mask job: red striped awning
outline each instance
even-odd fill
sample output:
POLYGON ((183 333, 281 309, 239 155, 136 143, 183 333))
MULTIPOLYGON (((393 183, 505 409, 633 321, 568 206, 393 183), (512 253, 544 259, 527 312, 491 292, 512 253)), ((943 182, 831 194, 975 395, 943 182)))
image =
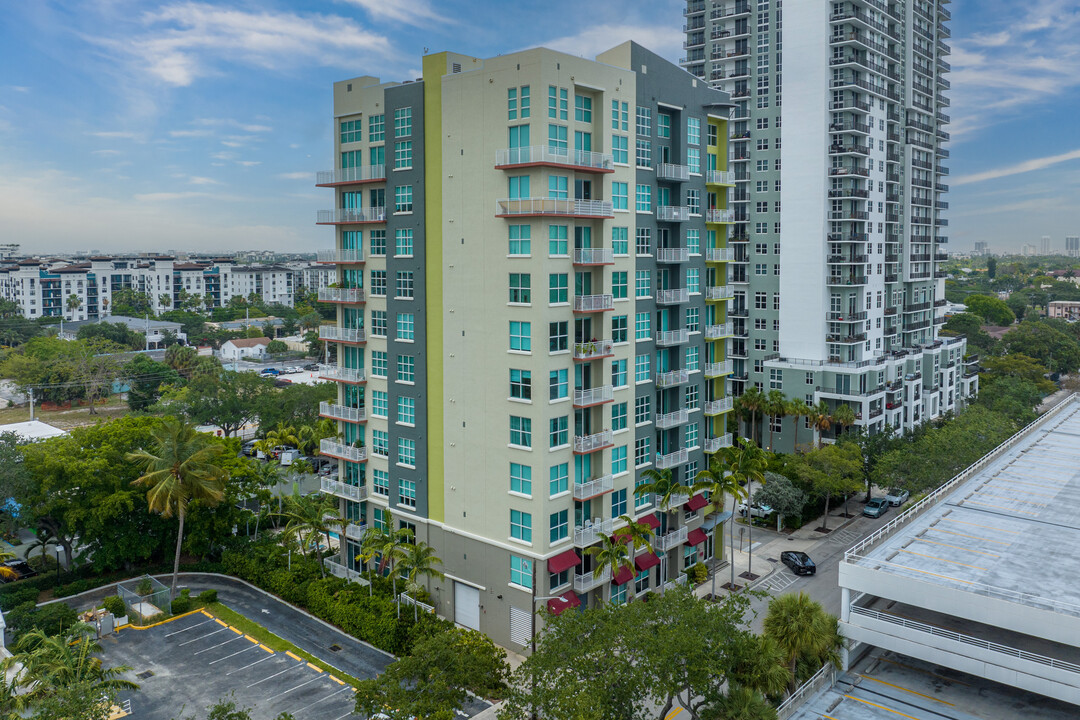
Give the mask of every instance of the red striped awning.
POLYGON ((635 565, 639 571, 645 571, 660 564, 660 558, 654 553, 650 552, 637 557, 635 560, 635 565))
POLYGON ((684 506, 687 511, 696 511, 708 505, 708 501, 703 493, 701 493, 692 497, 684 506))
POLYGON ((617 585, 622 585, 629 581, 635 577, 634 571, 626 567, 622 567, 612 580, 612 584, 617 585))
POLYGON ((705 542, 708 538, 707 534, 701 528, 695 528, 688 533, 688 540, 683 544, 690 546, 695 546, 705 542))
POLYGON ((577 596, 573 591, 567 591, 558 598, 553 598, 547 601, 547 608, 550 613, 556 616, 566 610, 580 606, 580 601, 577 596))
POLYGON ((547 562, 548 573, 558 573, 581 564, 581 559, 575 549, 570 549, 551 558, 547 562))

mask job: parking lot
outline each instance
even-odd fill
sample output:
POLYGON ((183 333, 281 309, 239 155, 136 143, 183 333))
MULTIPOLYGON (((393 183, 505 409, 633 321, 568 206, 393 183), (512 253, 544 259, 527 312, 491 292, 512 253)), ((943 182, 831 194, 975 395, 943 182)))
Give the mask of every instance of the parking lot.
POLYGON ((362 717, 353 713, 353 691, 350 685, 288 652, 276 652, 203 610, 144 630, 126 628, 102 641, 104 663, 111 665, 128 665, 133 669, 124 676, 140 684, 140 691, 121 694, 121 699, 130 699, 133 718, 156 720, 205 716, 206 709, 221 699, 232 699, 241 707, 252 707, 252 720, 271 720, 284 711, 290 713, 298 720, 339 720, 362 717))

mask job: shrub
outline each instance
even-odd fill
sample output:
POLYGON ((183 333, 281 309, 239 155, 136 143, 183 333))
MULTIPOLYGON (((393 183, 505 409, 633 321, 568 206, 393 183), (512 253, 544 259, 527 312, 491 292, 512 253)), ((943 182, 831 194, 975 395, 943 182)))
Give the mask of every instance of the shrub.
POLYGON ((687 570, 691 581, 694 585, 700 585, 708 580, 708 569, 703 563, 699 562, 687 570))
POLYGON ((136 588, 136 592, 139 596, 144 597, 150 595, 153 591, 153 584, 150 578, 143 578, 138 584, 136 588))
POLYGON ((205 605, 213 603, 217 601, 217 590, 210 589, 202 592, 197 596, 197 601, 205 605))
POLYGON ((54 590, 54 596, 59 598, 62 597, 67 597, 81 593, 91 589, 95 586, 87 579, 80 579, 66 585, 58 587, 54 590))
POLYGON ((126 609, 122 599, 118 596, 108 596, 102 600, 101 604, 104 609, 111 613, 116 617, 121 617, 126 615, 126 609))
POLYGON ((7 622, 13 629, 13 633, 16 639, 24 633, 37 627, 49 635, 57 635, 65 628, 69 628, 78 621, 78 613, 64 603, 54 603, 38 608, 34 606, 33 602, 26 602, 13 609, 6 617, 7 622))
POLYGON ((190 597, 186 595, 175 598, 171 603, 170 609, 173 615, 179 615, 189 612, 192 608, 193 603, 190 597))
POLYGON ((29 584, 25 581, 21 581, 4 586, 7 591, 0 595, 0 611, 7 612, 19 605, 29 602, 35 605, 39 594, 39 590, 37 586, 29 584))

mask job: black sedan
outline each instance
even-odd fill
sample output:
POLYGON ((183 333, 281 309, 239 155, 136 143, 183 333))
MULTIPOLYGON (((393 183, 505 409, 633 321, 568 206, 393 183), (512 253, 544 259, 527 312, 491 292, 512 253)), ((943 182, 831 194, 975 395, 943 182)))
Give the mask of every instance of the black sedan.
POLYGON ((816 566, 812 559, 804 552, 800 551, 785 551, 781 553, 781 561, 793 571, 797 575, 812 575, 816 574, 816 566))

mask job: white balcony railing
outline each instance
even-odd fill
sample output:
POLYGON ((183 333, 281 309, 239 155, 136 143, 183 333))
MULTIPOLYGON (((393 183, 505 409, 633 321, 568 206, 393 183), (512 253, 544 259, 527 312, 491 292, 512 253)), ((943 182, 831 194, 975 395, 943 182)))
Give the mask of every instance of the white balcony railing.
POLYGON ((357 343, 365 342, 365 330, 357 328, 343 328, 332 325, 322 325, 319 330, 319 336, 321 340, 357 343))
POLYGON ((366 410, 362 408, 352 408, 324 401, 320 403, 320 414, 321 416, 344 421, 357 423, 366 421, 366 410))
POLYGON ((685 303, 689 301, 689 290, 686 288, 675 288, 677 289, 658 290, 656 298, 657 304, 667 305, 685 303))
POLYGON ((598 576, 591 572, 574 575, 574 590, 578 593, 585 593, 608 582, 612 579, 610 568, 605 568, 598 576))
POLYGON ((719 437, 706 437, 704 445, 704 452, 709 453, 714 453, 723 448, 732 446, 732 437, 731 433, 727 433, 719 437))
POLYGON ((358 542, 362 541, 367 531, 367 526, 353 523, 349 523, 346 525, 345 532, 346 538, 358 542))
POLYGON ((574 537, 573 542, 576 547, 586 547, 598 541, 600 534, 604 534, 611 535, 614 529, 614 522, 611 518, 603 521, 598 520, 590 521, 586 521, 585 526, 576 526, 574 532, 574 537))
POLYGON ((657 414, 655 418, 655 424, 658 429, 667 429, 688 423, 689 416, 687 409, 681 409, 669 413, 657 414))
POLYGON ((733 248, 708 248, 706 251, 706 260, 709 262, 727 262, 734 261, 735 257, 733 248))
POLYGON ((609 384, 586 389, 575 389, 573 405, 577 407, 585 407, 613 401, 613 386, 609 384))
POLYGON ((658 387, 664 388, 677 386, 689 382, 689 371, 685 369, 681 369, 656 374, 656 383, 658 387))
POLYGON ((688 221, 690 216, 689 207, 683 206, 657 206, 656 211, 656 217, 658 221, 677 222, 688 221))
POLYGON ((332 495, 355 501, 360 501, 366 497, 366 488, 356 486, 334 479, 325 477, 321 479, 321 489, 323 493, 332 495))
POLYGON ((714 340, 730 336, 733 334, 733 324, 729 322, 724 324, 710 325, 706 326, 704 333, 706 340, 714 340))
POLYGON ((683 263, 689 261, 689 252, 688 248, 661 248, 657 247, 655 253, 656 261, 662 263, 683 263))
POLYGON ((735 180, 735 175, 734 171, 724 171, 708 170, 706 173, 706 183, 711 184, 734 184, 735 180))
POLYGON ((660 589, 660 593, 662 594, 679 586, 685 586, 688 581, 688 576, 685 574, 680 574, 677 578, 668 581, 663 584, 660 589))
POLYGON ((734 298, 734 288, 723 286, 711 286, 706 288, 706 300, 729 300, 734 298))
POLYGON ((576 483, 573 487, 573 496, 575 500, 583 501, 613 490, 613 476, 609 474, 583 483, 576 483))
POLYGON ((332 171, 320 171, 316 173, 316 185, 325 185, 365 182, 375 182, 385 179, 385 165, 370 165, 368 166, 336 169, 332 171))
POLYGON ((364 303, 365 297, 363 289, 355 288, 320 288, 318 291, 318 300, 322 302, 339 303, 364 303))
POLYGON ((724 362, 712 363, 706 363, 704 373, 707 378, 721 377, 733 373, 733 366, 731 361, 722 361, 724 362))
POLYGON ((580 454, 589 453, 613 444, 613 435, 611 430, 604 430, 590 435, 575 435, 573 442, 573 452, 580 454))
POLYGON ((326 570, 335 576, 363 585, 368 585, 368 581, 362 577, 359 572, 348 568, 340 563, 332 560, 328 559, 324 561, 326 570))
POLYGON ((573 346, 573 359, 578 360, 590 360, 596 358, 609 356, 613 354, 613 341, 609 340, 595 340, 592 341, 577 343, 573 346))
POLYGON ((717 415, 729 411, 733 408, 733 398, 729 396, 720 399, 704 402, 704 414, 708 416, 717 415))
POLYGON ((684 526, 663 535, 657 536, 654 542, 654 546, 662 552, 666 552, 671 549, 680 545, 688 539, 688 528, 684 526))
POLYGON ((688 450, 684 448, 675 452, 666 454, 657 454, 655 464, 657 468, 662 469, 672 468, 681 465, 685 465, 688 461, 688 450))
POLYGON ((346 443, 330 439, 324 439, 320 441, 320 453, 323 455, 354 462, 366 462, 367 458, 367 447, 362 447, 358 448, 346 443))
POLYGON ((375 207, 373 208, 343 208, 317 211, 317 224, 329 224, 340 223, 344 224, 355 223, 363 223, 386 222, 386 207, 375 207))
POLYGON ((614 299, 612 295, 608 294, 603 294, 599 295, 580 295, 574 296, 573 303, 573 310, 576 312, 594 312, 612 310, 614 307, 614 299))
POLYGON ((545 146, 528 146, 523 147, 500 149, 496 151, 495 165, 501 167, 528 164, 549 164, 587 168, 595 170, 613 170, 613 154, 545 146))
POLYGON ((661 163, 656 166, 656 178, 663 180, 675 180, 684 181, 689 180, 689 166, 667 163, 661 163))
POLYGON ((573 264, 578 265, 605 265, 614 263, 613 248, 575 248, 573 251, 573 264))
POLYGON ((528 198, 513 198, 496 200, 496 216, 555 216, 578 217, 613 217, 613 207, 611 202, 595 200, 578 200, 537 197, 528 198))
POLYGON ((319 250, 317 253, 317 262, 322 263, 340 263, 344 264, 359 263, 364 261, 363 251, 360 249, 331 249, 329 250, 319 250))
POLYGON ((683 344, 689 342, 689 330, 685 329, 662 331, 657 332, 655 340, 656 344, 664 347, 683 344))
POLYGON ((734 210, 726 209, 710 209, 706 211, 706 222, 711 223, 730 223, 734 222, 734 210))
POLYGON ((361 383, 366 381, 365 372, 361 369, 348 368, 330 364, 320 364, 318 373, 320 378, 329 380, 353 383, 361 383))

